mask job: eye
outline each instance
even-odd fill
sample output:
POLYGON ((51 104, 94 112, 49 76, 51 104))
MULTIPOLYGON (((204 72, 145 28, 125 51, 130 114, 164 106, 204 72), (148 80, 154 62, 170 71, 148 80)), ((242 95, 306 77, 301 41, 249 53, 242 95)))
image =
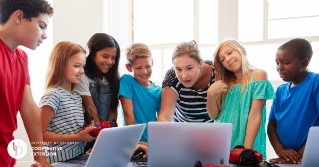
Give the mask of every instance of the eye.
POLYGON ((187 67, 187 70, 191 70, 192 68, 193 67, 189 67, 188 69, 187 67))
POLYGON ((179 69, 174 69, 177 71, 182 71, 179 69))
POLYGON ((111 58, 113 59, 114 61, 116 57, 117 56, 115 56, 111 58))
POLYGON ((39 25, 40 29, 44 29, 44 26, 43 25, 39 25))
POLYGON ((73 66, 77 68, 80 66, 78 65, 73 66))
POLYGON ((229 55, 233 52, 231 51, 227 53, 229 54, 227 55, 229 55))
POLYGON ((224 60, 225 59, 221 59, 220 62, 223 62, 224 60))

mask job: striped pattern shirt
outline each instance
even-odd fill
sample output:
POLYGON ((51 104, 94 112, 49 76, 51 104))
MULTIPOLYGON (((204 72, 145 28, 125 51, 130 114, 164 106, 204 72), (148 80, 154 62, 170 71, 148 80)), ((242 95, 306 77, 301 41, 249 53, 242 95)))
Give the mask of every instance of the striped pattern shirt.
MULTIPOLYGON (((80 132, 84 122, 84 119, 82 107, 82 100, 79 94, 74 92, 71 93, 64 89, 58 86, 58 87, 47 90, 40 100, 39 108, 42 108, 44 106, 48 106, 52 107, 55 113, 53 117, 46 130, 57 134, 66 134, 64 135, 76 134, 80 132)), ((84 153, 84 149, 86 142, 79 141, 75 142, 63 142, 61 143, 53 142, 49 144, 45 144, 46 149, 47 155, 48 153, 47 160, 50 163, 54 163, 71 159, 84 153), (56 156, 53 155, 56 154, 56 156)))
POLYGON ((162 86, 162 87, 167 86, 169 86, 177 95, 178 96, 176 105, 175 110, 174 116, 173 118, 174 122, 213 122, 213 121, 209 116, 207 112, 206 106, 207 100, 207 91, 210 85, 215 82, 215 71, 213 66, 212 61, 207 61, 207 60, 203 62, 210 65, 211 65, 213 70, 210 83, 208 84, 206 88, 202 89, 196 89, 192 87, 187 88, 180 82, 179 81, 177 77, 173 68, 173 67, 169 70, 167 72, 163 81, 162 86))

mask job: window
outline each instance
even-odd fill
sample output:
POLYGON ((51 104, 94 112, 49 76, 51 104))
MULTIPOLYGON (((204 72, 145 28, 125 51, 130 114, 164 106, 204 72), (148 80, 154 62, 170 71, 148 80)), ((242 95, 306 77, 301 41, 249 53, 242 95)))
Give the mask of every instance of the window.
POLYGON ((268 13, 268 27, 269 31, 268 34, 270 39, 283 38, 303 37, 310 36, 319 36, 319 11, 317 8, 319 5, 319 1, 315 0, 269 0, 268 13))

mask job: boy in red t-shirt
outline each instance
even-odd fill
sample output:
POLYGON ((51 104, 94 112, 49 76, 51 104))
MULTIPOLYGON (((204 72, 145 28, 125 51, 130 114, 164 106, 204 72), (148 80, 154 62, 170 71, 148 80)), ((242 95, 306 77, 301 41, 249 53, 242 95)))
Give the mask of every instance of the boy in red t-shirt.
MULTIPOLYGON (((31 93, 29 72, 28 71, 28 59, 26 53, 17 47, 21 45, 34 50, 41 44, 43 40, 47 38, 45 32, 47 28, 49 19, 53 13, 53 9, 47 1, 43 0, 0 0, 0 116, 0 166, 15 166, 16 160, 9 155, 7 151, 7 146, 14 138, 13 133, 17 128, 17 113, 19 109, 25 127, 32 147, 43 147, 42 140, 43 142, 40 113, 38 108, 34 101, 31 93), (32 144, 33 142, 39 143, 41 144, 32 144)), ((42 156, 33 156, 36 163, 31 166, 52 166, 46 160, 45 150, 37 151, 38 155, 42 154, 42 156)))

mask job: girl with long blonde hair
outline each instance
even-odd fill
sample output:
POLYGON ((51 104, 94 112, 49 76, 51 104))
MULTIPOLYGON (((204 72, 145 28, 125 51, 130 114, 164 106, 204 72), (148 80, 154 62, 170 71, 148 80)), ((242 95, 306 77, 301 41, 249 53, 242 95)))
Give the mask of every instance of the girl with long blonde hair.
POLYGON ((82 107, 82 101, 81 96, 77 93, 72 91, 77 83, 79 82, 84 72, 85 60, 85 50, 80 45, 70 42, 65 41, 57 44, 54 47, 49 58, 49 63, 46 77, 45 92, 40 101, 39 107, 41 114, 43 134, 43 141, 48 143, 44 146, 51 149, 46 150, 48 163, 54 163, 71 159, 84 153, 84 149, 86 142, 90 142, 96 138, 91 136, 88 134, 93 128, 93 126, 82 131, 81 129, 84 123, 84 119, 82 107), (57 150, 56 148, 63 148, 57 150))
POLYGON ((227 40, 220 43, 214 54, 214 63, 216 78, 216 82, 209 87, 207 94, 207 110, 211 118, 215 120, 216 123, 232 123, 233 125, 231 148, 235 147, 237 145, 241 145, 248 149, 252 148, 263 154, 266 158, 266 137, 265 130, 266 110, 265 103, 267 99, 272 99, 275 97, 273 88, 267 78, 267 74, 264 70, 258 69, 254 69, 248 62, 246 50, 235 40, 227 40))

